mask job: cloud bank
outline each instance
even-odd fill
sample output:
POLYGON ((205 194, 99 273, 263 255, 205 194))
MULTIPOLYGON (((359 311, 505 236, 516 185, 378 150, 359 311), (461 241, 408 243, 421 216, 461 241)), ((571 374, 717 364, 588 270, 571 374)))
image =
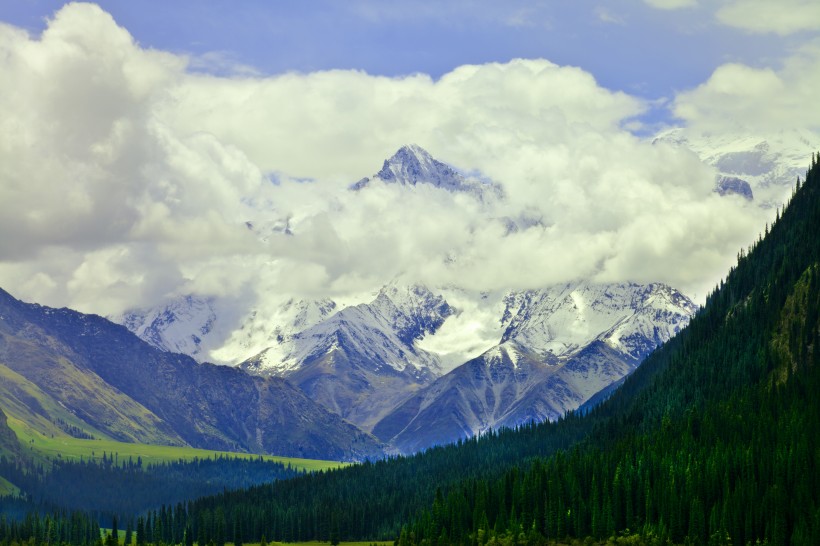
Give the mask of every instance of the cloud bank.
POLYGON ((755 33, 773 33, 783 36, 804 31, 815 31, 820 30, 820 3, 813 0, 783 0, 776 2, 771 2, 767 0, 734 0, 718 9, 716 13, 717 20, 726 25, 755 33))
MULTIPOLYGON (((188 293, 240 298, 247 304, 274 295, 335 295, 370 291, 394 278, 480 290, 534 287, 581 278, 599 281, 664 281, 701 298, 763 226, 762 212, 739 199, 721 199, 711 192, 715 174, 691 153, 642 141, 623 128, 647 108, 639 99, 603 88, 585 71, 536 59, 460 67, 435 80, 422 74, 390 79, 347 70, 262 77, 197 75, 184 57, 143 48, 100 7, 71 3, 56 14, 40 38, 11 27, 0 26, 0 80, 15 83, 0 92, 0 285, 23 299, 104 314, 156 304, 168 297, 188 293), (478 172, 504 186, 506 198, 490 205, 423 185, 411 189, 377 184, 359 193, 347 191, 348 184, 379 170, 382 161, 406 143, 416 143, 464 172, 478 172), (509 220, 520 220, 521 229, 510 233, 509 220)), ((675 104, 680 114, 694 120, 711 116, 726 77, 760 78, 749 101, 771 96, 778 86, 768 74, 729 65, 675 104)))
POLYGON ((703 131, 720 132, 732 132, 741 129, 765 134, 798 128, 820 131, 820 109, 813 107, 815 89, 820 85, 820 43, 816 40, 806 44, 787 59, 779 69, 767 68, 757 68, 735 63, 725 64, 716 69, 708 80, 696 88, 679 94, 674 101, 674 113, 689 125, 703 131))

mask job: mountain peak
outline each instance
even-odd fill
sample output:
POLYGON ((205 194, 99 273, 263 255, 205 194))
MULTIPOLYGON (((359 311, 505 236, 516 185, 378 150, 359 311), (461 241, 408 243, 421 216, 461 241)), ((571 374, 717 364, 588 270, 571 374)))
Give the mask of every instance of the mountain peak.
POLYGON ((403 186, 416 186, 420 184, 426 184, 452 192, 462 192, 471 194, 483 202, 487 200, 502 197, 503 192, 500 186, 489 181, 483 181, 465 177, 450 166, 436 159, 423 148, 415 144, 407 144, 398 149, 396 153, 384 162, 381 170, 371 178, 366 177, 351 185, 350 190, 359 191, 370 185, 373 180, 378 180, 387 184, 397 184, 403 186))
POLYGON ((412 144, 403 146, 389 159, 385 161, 382 168, 376 175, 380 179, 385 182, 414 186, 419 183, 429 183, 437 187, 453 190, 461 187, 464 183, 464 178, 451 167, 442 162, 435 159, 425 150, 417 145, 412 144))

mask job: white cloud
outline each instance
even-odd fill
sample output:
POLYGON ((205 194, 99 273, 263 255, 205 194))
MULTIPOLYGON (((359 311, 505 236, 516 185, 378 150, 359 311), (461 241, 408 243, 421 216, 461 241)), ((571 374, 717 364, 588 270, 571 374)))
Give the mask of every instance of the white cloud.
MULTIPOLYGON (((16 82, 0 93, 0 232, 20 235, 0 238, 0 286, 26 299, 106 314, 153 304, 166 295, 190 292, 240 298, 286 293, 317 295, 369 291, 397 276, 432 284, 456 284, 473 289, 537 286, 572 279, 664 281, 690 291, 715 282, 738 246, 747 244, 760 212, 736 200, 719 200, 712 194, 713 172, 688 153, 639 141, 622 127, 646 108, 642 100, 603 88, 585 71, 536 59, 458 68, 436 80, 421 74, 398 78, 378 77, 355 71, 286 74, 268 78, 204 75, 187 72, 184 58, 142 48, 99 7, 71 3, 59 12, 39 40, 10 27, 0 27, 0 80, 16 82), (379 185, 355 194, 346 185, 379 169, 381 161, 405 143, 418 143, 440 158, 465 170, 477 170, 504 185, 508 198, 490 207, 424 186, 409 189, 379 185), (508 235, 506 218, 540 218, 541 224, 508 235), (271 229, 288 223, 294 236, 271 229), (273 171, 281 181, 275 186, 267 180, 273 171)), ((764 74, 759 93, 770 93, 764 74)))
POLYGON ((260 191, 263 175, 237 150, 219 143, 207 135, 183 135, 172 130, 154 115, 158 104, 167 98, 167 92, 184 74, 184 60, 170 54, 143 49, 99 7, 87 4, 72 4, 59 11, 38 40, 10 26, 0 26, 0 80, 15 83, 4 87, 0 97, 0 212, 0 233, 16 235, 0 237, 3 284, 14 292, 19 282, 22 297, 100 312, 112 312, 145 298, 156 298, 184 280, 178 260, 240 248, 248 235, 236 226, 246 212, 242 200, 260 191))
POLYGON ((644 0, 645 3, 655 8, 667 10, 672 10, 697 6, 698 4, 698 0, 644 0))
POLYGON ((769 0, 735 0, 717 10, 716 17, 723 24, 757 33, 773 33, 781 35, 787 35, 802 31, 820 31, 820 3, 815 0, 780 0, 776 2, 769 0))
POLYGON ((597 6, 594 11, 594 13, 598 20, 603 23, 622 25, 626 22, 624 17, 614 12, 603 6, 597 6))
POLYGON ((245 151, 263 169, 284 171, 292 175, 316 178, 332 176, 359 177, 372 171, 375 158, 385 157, 407 142, 416 142, 434 153, 446 150, 459 150, 457 160, 463 159, 470 165, 484 155, 484 147, 505 141, 559 141, 561 128, 579 123, 597 129, 614 128, 625 118, 642 112, 643 104, 632 97, 600 88, 589 74, 575 68, 558 66, 543 60, 516 60, 509 63, 459 67, 436 81, 422 74, 399 78, 378 77, 355 71, 332 71, 307 74, 289 74, 266 79, 233 80, 206 76, 190 78, 176 90, 173 107, 162 114, 185 131, 207 131, 245 151))
POLYGON ((779 70, 768 68, 756 68, 734 63, 719 66, 707 81, 694 89, 679 94, 674 101, 674 113, 692 127, 705 131, 720 132, 736 132, 741 129, 762 134, 802 128, 820 131, 820 109, 811 106, 816 102, 814 90, 820 86, 820 45, 816 42, 806 46, 786 60, 779 70))

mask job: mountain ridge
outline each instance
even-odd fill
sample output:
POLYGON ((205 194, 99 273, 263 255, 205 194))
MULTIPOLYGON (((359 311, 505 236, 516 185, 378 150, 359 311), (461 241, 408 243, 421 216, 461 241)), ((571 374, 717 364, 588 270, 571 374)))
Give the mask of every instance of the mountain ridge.
MULTIPOLYGON (((382 455, 381 449, 374 439, 313 402, 300 391, 282 379, 253 377, 238 369, 210 364, 200 364, 185 355, 164 352, 149 345, 122 326, 98 316, 22 303, 3 291, 0 295, 0 336, 2 355, 0 370, 12 370, 36 386, 44 385, 49 396, 87 427, 124 441, 147 440, 151 442, 229 450, 260 452, 310 458, 353 460, 382 455), (98 393, 107 398, 116 395, 114 409, 135 408, 113 419, 85 409, 83 404, 96 403, 98 393), (161 437, 142 438, 118 432, 118 427, 161 431, 161 437), (132 419, 133 415, 143 415, 149 420, 141 425, 132 419), (31 347, 30 353, 12 350, 20 347, 31 347), (89 384, 97 385, 91 392, 82 389, 89 384), (55 383, 50 373, 61 379, 55 383), (34 354, 34 361, 25 357, 34 354), (299 428, 289 425, 300 422, 299 428)), ((20 413, 21 417, 40 415, 46 419, 53 418, 36 399, 17 397, 19 404, 30 411, 20 413)))
POLYGON ((684 327, 696 306, 682 294, 663 284, 594 285, 579 282, 542 290, 512 293, 504 298, 505 308, 501 321, 506 325, 500 343, 419 390, 376 424, 372 430, 375 435, 405 453, 477 435, 501 427, 514 427, 533 421, 557 420, 568 411, 576 410, 600 392, 621 381, 639 366, 644 357, 684 327))

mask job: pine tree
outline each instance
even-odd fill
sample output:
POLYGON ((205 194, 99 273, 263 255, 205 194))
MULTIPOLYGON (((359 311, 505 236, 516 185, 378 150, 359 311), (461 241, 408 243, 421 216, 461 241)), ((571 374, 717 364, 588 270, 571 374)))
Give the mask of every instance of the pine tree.
POLYGON ((136 533, 136 540, 137 546, 143 546, 147 543, 147 539, 145 529, 145 521, 143 517, 139 516, 137 520, 136 533))
POLYGON ((114 544, 118 544, 119 539, 118 538, 119 534, 117 517, 115 515, 112 520, 112 528, 111 535, 113 536, 114 544))

